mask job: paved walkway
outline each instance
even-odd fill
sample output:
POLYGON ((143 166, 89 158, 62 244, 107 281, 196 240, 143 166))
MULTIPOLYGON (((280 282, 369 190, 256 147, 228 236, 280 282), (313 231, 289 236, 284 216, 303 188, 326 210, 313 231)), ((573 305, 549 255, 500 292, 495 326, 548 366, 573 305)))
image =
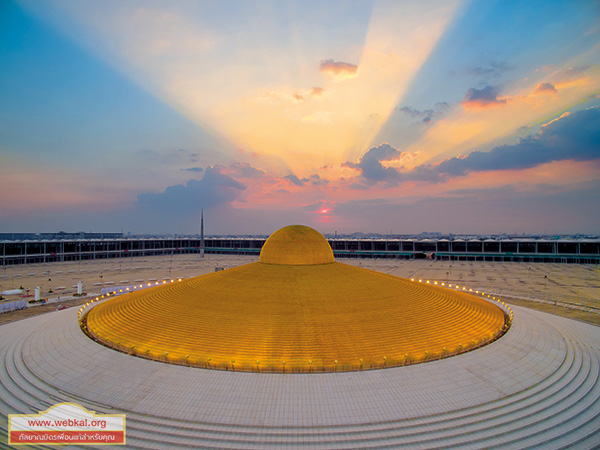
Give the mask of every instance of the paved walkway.
POLYGON ((477 449, 570 448, 593 449, 600 445, 600 328, 515 306, 514 326, 503 338, 479 350, 435 362, 383 370, 330 374, 270 374, 236 373, 172 366, 122 354, 95 344, 79 331, 75 309, 54 312, 0 327, 0 357, 5 362, 0 371, 0 446, 6 445, 7 414, 37 412, 59 402, 73 401, 99 413, 126 413, 128 449, 197 448, 273 449, 288 448, 338 449, 343 448, 472 448, 477 449))

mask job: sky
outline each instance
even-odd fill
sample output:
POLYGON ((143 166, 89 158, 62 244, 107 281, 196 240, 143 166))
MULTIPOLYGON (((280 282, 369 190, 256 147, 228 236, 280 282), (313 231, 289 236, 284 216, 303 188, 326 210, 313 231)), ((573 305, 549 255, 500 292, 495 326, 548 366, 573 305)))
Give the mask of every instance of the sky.
POLYGON ((539 1, 396 0, 392 1, 185 0, 163 1, 0 0, 0 232, 90 231, 141 234, 198 234, 203 209, 207 234, 269 234, 287 224, 305 224, 321 232, 403 234, 426 232, 466 234, 600 234, 600 2, 591 0, 539 1))

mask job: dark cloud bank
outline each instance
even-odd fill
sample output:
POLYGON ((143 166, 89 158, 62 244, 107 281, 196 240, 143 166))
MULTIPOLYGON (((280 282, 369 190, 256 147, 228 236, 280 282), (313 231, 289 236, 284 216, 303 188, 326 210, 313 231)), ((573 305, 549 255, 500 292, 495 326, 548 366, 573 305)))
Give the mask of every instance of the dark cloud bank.
POLYGON ((202 208, 209 208, 229 203, 236 199, 241 192, 246 189, 246 185, 223 173, 217 168, 209 166, 206 170, 201 180, 189 180, 186 185, 176 185, 167 187, 163 193, 146 193, 138 195, 137 210, 146 213, 150 212, 156 215, 161 213, 186 214, 184 213, 196 214, 202 208))
POLYGON ((456 157, 445 160, 438 164, 428 164, 419 166, 410 171, 402 172, 395 168, 382 166, 383 161, 399 160, 403 153, 387 144, 372 148, 364 154, 358 163, 346 162, 344 166, 357 169, 364 180, 368 182, 380 182, 395 183, 407 181, 440 182, 452 177, 465 175, 471 172, 498 170, 517 170, 530 168, 546 163, 565 160, 588 161, 600 159, 600 108, 591 108, 586 110, 564 115, 542 127, 539 134, 520 139, 517 144, 497 146, 488 152, 474 151, 464 158, 456 157))

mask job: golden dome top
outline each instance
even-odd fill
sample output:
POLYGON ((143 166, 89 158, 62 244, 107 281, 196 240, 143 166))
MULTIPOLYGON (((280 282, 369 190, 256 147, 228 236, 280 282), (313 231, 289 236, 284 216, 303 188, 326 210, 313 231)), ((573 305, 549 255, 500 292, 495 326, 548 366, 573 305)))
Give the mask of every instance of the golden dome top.
POLYGON ((272 234, 265 243, 260 254, 259 262, 267 264, 290 265, 308 265, 327 264, 335 262, 332 250, 328 242, 322 234, 310 227, 299 225, 291 225, 280 229, 272 234))

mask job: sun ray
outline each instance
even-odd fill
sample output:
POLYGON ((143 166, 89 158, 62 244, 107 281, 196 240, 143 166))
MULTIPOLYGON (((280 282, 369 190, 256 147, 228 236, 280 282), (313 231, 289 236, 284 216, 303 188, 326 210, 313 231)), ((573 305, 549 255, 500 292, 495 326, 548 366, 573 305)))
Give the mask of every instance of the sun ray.
POLYGON ((462 1, 456 0, 424 5, 420 2, 378 2, 374 4, 368 24, 356 22, 356 12, 342 7, 341 19, 330 13, 327 25, 345 38, 344 42, 326 35, 323 30, 310 32, 311 12, 295 9, 293 15, 273 4, 261 4, 256 8, 233 12, 231 22, 222 24, 220 28, 211 23, 211 13, 218 14, 218 7, 201 12, 186 3, 129 3, 111 8, 73 2, 54 2, 53 7, 72 20, 48 16, 48 8, 33 6, 36 11, 48 20, 58 20, 58 25, 64 29, 76 23, 76 28, 65 33, 84 34, 83 45, 90 45, 104 59, 205 130, 213 130, 246 151, 268 156, 276 165, 266 168, 280 171, 287 166, 304 175, 325 164, 337 164, 361 154, 368 147, 419 69, 452 19, 462 1), (242 14, 248 14, 241 29, 242 14))

